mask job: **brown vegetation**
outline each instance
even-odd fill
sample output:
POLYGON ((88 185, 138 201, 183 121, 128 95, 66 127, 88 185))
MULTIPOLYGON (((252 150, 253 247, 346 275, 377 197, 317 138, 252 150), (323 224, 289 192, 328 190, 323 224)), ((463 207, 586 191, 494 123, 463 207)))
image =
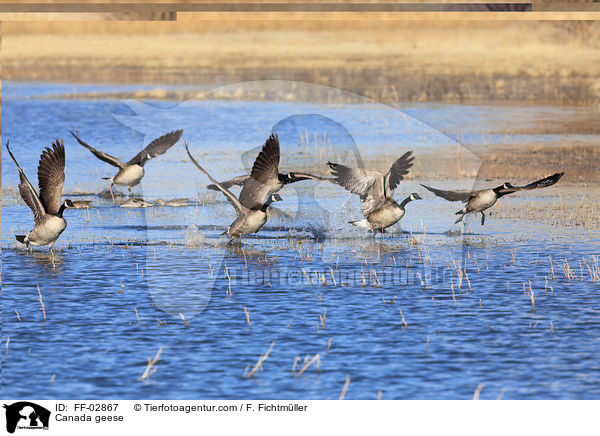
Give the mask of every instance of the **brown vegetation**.
MULTIPOLYGON (((417 101, 472 102, 486 100, 529 101, 539 103, 590 105, 600 102, 600 54, 597 22, 585 26, 585 32, 580 25, 548 22, 508 21, 377 21, 365 19, 317 21, 249 20, 166 22, 3 22, 3 78, 10 80, 81 82, 220 85, 250 80, 283 79, 311 82, 341 88, 385 102, 417 101)), ((184 93, 163 93, 164 98, 190 98, 184 93)))

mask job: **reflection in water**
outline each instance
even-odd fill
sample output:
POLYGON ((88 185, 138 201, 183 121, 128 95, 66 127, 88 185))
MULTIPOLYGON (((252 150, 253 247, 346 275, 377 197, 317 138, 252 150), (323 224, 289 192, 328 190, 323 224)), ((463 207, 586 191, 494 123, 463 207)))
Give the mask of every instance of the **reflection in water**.
POLYGON ((65 260, 66 250, 62 249, 56 249, 52 250, 35 248, 19 248, 13 250, 19 257, 24 264, 35 265, 43 267, 43 270, 53 270, 56 274, 60 274, 63 270, 63 264, 65 260))

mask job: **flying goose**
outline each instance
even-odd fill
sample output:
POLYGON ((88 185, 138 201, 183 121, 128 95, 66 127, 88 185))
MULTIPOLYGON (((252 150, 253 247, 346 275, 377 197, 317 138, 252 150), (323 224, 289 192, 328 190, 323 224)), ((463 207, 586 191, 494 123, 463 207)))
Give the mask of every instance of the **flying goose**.
POLYGON ((395 161, 388 172, 384 175, 376 171, 349 167, 331 162, 327 162, 331 169, 335 182, 349 191, 360 196, 362 212, 366 219, 348 222, 355 226, 366 228, 383 233, 385 229, 399 221, 405 214, 405 207, 410 201, 422 199, 417 193, 413 193, 399 204, 392 198, 392 192, 408 172, 413 163, 414 158, 410 150, 395 161))
MULTIPOLYGON (((290 172, 288 173, 278 173, 278 179, 281 185, 280 189, 285 185, 308 179, 319 180, 328 180, 327 178, 302 172, 290 172)), ((243 176, 238 176, 226 181, 220 182, 221 186, 227 189, 233 186, 238 186, 243 187, 246 182, 251 178, 251 175, 241 175, 243 176)), ((207 188, 214 191, 221 191, 215 184, 208 184, 207 188)))
MULTIPOLYGON (((257 162, 261 159, 258 166, 260 168, 265 165, 273 165, 276 177, 270 174, 267 182, 265 180, 259 179, 254 171, 254 166, 250 175, 242 175, 220 183, 223 188, 228 189, 233 186, 237 185, 242 187, 242 191, 240 195, 240 200, 245 206, 248 200, 253 201, 255 192, 261 192, 255 196, 258 198, 279 192, 285 185, 308 179, 319 180, 330 180, 323 177, 301 172, 279 173, 280 152, 280 148, 277 134, 272 134, 266 142, 261 152, 257 158, 257 162)), ((206 188, 217 191, 221 189, 215 184, 210 184, 206 188)))
POLYGON ((227 189, 214 179, 193 157, 186 143, 184 142, 186 150, 192 162, 202 172, 220 189, 235 209, 238 217, 230 226, 226 232, 233 240, 246 235, 257 232, 262 228, 269 218, 269 207, 272 202, 281 200, 280 195, 269 192, 269 187, 277 185, 277 166, 279 159, 279 151, 278 142, 275 154, 273 147, 273 141, 268 140, 253 165, 251 183, 245 184, 239 199, 227 189))
POLYGON ((131 193, 131 188, 139 183, 145 174, 144 165, 151 159, 163 154, 179 140, 184 130, 177 130, 168 133, 154 140, 128 162, 124 163, 118 159, 110 155, 95 149, 83 141, 72 131, 69 131, 81 145, 86 148, 99 159, 112 165, 119 168, 118 174, 110 178, 105 178, 111 181, 110 190, 111 197, 114 201, 114 197, 112 189, 113 184, 127 186, 131 193))
POLYGON ((438 196, 450 201, 460 201, 467 204, 464 208, 455 213, 460 216, 455 222, 455 224, 463 220, 464 216, 468 213, 482 213, 481 224, 483 227, 485 220, 484 210, 493 206, 500 197, 520 191, 525 190, 529 190, 548 187, 554 185, 562 176, 565 172, 561 172, 533 182, 527 185, 516 187, 507 182, 495 188, 474 191, 464 190, 449 191, 437 189, 426 185, 421 185, 438 196))
POLYGON ((16 240, 27 245, 39 246, 48 245, 51 251, 55 242, 66 227, 67 223, 63 216, 64 209, 74 207, 72 200, 66 199, 61 205, 62 190, 65 177, 64 171, 65 167, 65 153, 63 141, 56 140, 51 149, 48 147, 42 152, 38 166, 39 195, 31 184, 9 148, 9 141, 6 142, 6 147, 19 172, 20 181, 19 188, 20 195, 29 208, 33 211, 35 226, 27 235, 16 235, 16 240))

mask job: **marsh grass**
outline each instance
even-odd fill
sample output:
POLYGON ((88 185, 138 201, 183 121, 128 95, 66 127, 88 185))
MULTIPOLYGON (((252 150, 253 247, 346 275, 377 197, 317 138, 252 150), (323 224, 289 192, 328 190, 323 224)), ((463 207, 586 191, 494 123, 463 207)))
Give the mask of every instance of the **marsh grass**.
POLYGON ((243 307, 245 314, 247 323, 248 323, 249 328, 251 328, 250 316, 248 310, 246 306, 243 307))
POLYGON ((182 320, 184 324, 184 325, 186 328, 190 326, 189 321, 187 321, 183 313, 181 313, 180 311, 179 316, 182 320))
POLYGON ((339 397, 339 400, 344 400, 345 396, 351 381, 350 375, 346 375, 346 379, 343 387, 339 397))
POLYGON ((268 358, 275 344, 274 340, 265 354, 261 355, 254 367, 249 371, 248 372, 249 367, 246 367, 243 377, 247 379, 253 376, 258 370, 262 371, 262 365, 264 361, 268 358))
POLYGON ((483 389, 485 385, 486 384, 482 383, 480 384, 479 384, 474 392, 473 399, 474 400, 479 400, 479 398, 480 394, 483 389))
POLYGON ((155 356, 153 359, 148 358, 148 362, 144 372, 139 378, 138 381, 140 381, 149 382, 150 376, 154 374, 157 370, 155 366, 159 359, 162 352, 163 347, 160 347, 155 356))
MULTIPOLYGON (((305 356, 304 362, 303 365, 298 372, 294 374, 295 378, 300 376, 312 365, 316 363, 316 370, 320 372, 320 354, 315 354, 315 356, 311 359, 309 359, 309 355, 305 356)), ((294 362, 293 368, 292 373, 295 369, 297 362, 301 359, 297 356, 294 362)))
POLYGON ((323 315, 319 315, 321 326, 322 329, 325 329, 326 327, 326 323, 327 309, 325 309, 323 315))
MULTIPOLYGON (((196 22, 71 22, 66 27, 62 23, 9 21, 3 27, 3 78, 10 80, 38 80, 43 75, 46 80, 61 82, 166 83, 234 83, 261 77, 271 77, 336 86, 388 103, 436 101, 457 102, 480 100, 555 102, 559 104, 582 104, 598 102, 598 93, 593 80, 598 59, 597 38, 582 38, 568 29, 545 22, 493 21, 464 23, 459 21, 431 22, 408 21, 399 26, 392 20, 239 20, 230 18, 223 20, 203 20, 201 26, 196 22)), ((155 89, 150 92, 130 93, 127 98, 189 98, 190 92, 155 89)), ((327 99, 325 95, 284 95, 280 97, 294 100, 327 99)), ((248 95, 232 92, 231 98, 260 98, 260 94, 248 95)))
POLYGON ((39 300, 43 314, 44 321, 46 321, 46 317, 45 306, 43 300, 41 291, 39 285, 37 285, 37 289, 39 297, 39 300))

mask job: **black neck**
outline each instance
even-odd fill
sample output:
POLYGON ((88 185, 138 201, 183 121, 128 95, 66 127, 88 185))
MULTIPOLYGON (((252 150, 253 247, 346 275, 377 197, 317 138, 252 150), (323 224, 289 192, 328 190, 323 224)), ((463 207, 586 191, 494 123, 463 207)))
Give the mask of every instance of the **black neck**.
POLYGON ((260 209, 262 212, 266 212, 268 208, 273 201, 271 197, 269 195, 269 197, 266 201, 260 208, 260 209))
POLYGON ((400 206, 403 210, 407 204, 412 200, 411 196, 409 196, 401 202, 400 206))
POLYGON ((505 191, 504 185, 499 187, 493 189, 493 190, 497 197, 499 198, 510 193, 510 192, 505 191))
POLYGON ((57 216, 61 218, 63 217, 63 213, 66 207, 66 203, 62 202, 64 203, 61 205, 57 214, 57 216))

